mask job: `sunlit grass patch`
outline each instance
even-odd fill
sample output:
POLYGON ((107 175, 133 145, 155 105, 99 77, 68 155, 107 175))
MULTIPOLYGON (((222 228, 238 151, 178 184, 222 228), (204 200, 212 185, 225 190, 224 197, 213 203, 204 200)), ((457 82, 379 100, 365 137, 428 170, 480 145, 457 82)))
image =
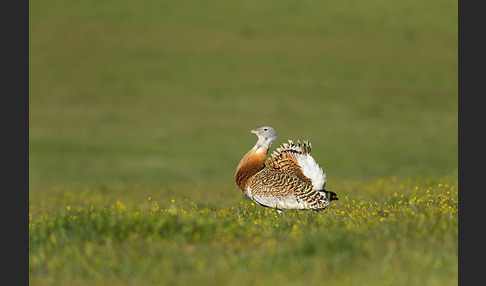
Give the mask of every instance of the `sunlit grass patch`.
POLYGON ((322 272, 330 276, 330 281, 351 285, 354 279, 363 279, 360 283, 371 285, 375 276, 387 281, 397 274, 404 282, 435 281, 451 284, 457 279, 458 198, 457 184, 444 183, 415 188, 405 181, 404 193, 399 190, 379 199, 367 199, 366 192, 386 183, 378 179, 369 183, 361 195, 348 194, 343 190, 339 200, 322 212, 291 210, 279 214, 273 209, 261 207, 244 198, 236 205, 221 208, 205 205, 188 199, 161 198, 156 195, 133 199, 126 197, 119 199, 113 194, 106 198, 83 201, 69 202, 47 212, 37 209, 41 205, 31 202, 29 217, 29 237, 30 241, 29 262, 31 278, 43 281, 45 276, 60 282, 75 279, 104 279, 102 273, 115 278, 125 277, 131 281, 153 284, 163 277, 168 284, 204 277, 208 283, 221 280, 230 283, 234 277, 245 277, 250 281, 261 275, 261 283, 277 280, 285 281, 290 275, 304 275, 317 282, 322 272), (354 274, 348 274, 349 269, 353 269, 354 274), (408 275, 412 271, 416 276, 408 275))

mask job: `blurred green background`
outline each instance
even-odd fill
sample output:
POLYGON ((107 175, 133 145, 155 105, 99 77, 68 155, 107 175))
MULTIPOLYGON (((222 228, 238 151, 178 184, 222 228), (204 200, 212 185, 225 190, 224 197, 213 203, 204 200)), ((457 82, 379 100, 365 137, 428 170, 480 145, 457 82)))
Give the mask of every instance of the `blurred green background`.
POLYGON ((213 186, 219 196, 242 198, 232 180, 238 160, 256 143, 256 137, 248 130, 264 125, 273 126, 279 135, 276 146, 289 139, 311 140, 315 158, 328 175, 328 187, 334 181, 398 175, 439 175, 457 172, 458 122, 457 116, 458 62, 457 1, 369 1, 190 1, 89 1, 31 0, 29 4, 29 90, 29 180, 31 192, 48 191, 59 186, 105 188, 144 186, 163 190, 169 186, 180 184, 186 187, 178 191, 191 198, 193 190, 206 190, 200 196, 212 201, 212 191, 204 186, 213 186))

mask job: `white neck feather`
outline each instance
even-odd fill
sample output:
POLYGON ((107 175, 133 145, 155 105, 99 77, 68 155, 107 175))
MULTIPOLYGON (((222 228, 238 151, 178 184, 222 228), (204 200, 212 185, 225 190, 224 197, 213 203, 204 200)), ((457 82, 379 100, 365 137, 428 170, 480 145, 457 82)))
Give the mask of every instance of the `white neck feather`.
POLYGON ((257 142, 253 148, 257 151, 263 151, 265 152, 269 150, 273 144, 274 140, 270 139, 272 138, 267 138, 259 137, 257 142))

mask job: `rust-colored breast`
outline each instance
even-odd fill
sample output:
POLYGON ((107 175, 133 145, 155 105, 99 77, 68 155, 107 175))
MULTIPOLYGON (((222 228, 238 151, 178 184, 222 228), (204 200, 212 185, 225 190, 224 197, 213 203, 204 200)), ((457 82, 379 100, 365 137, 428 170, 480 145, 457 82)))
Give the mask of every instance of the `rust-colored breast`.
POLYGON ((254 175, 266 167, 264 163, 266 158, 266 152, 263 151, 252 149, 243 157, 237 167, 235 175, 235 179, 236 185, 246 193, 247 186, 254 175))

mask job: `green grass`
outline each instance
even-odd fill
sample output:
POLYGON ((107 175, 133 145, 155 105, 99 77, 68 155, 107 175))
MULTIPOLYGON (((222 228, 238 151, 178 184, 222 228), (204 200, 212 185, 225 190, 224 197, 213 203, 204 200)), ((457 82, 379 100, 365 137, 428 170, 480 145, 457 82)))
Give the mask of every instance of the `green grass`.
POLYGON ((451 285, 457 280, 457 1, 335 1, 202 1, 74 1, 29 1, 29 198, 30 276, 32 285, 73 284, 215 284, 255 284, 295 282, 308 285, 329 281, 334 285, 451 285), (312 141, 314 157, 328 175, 328 189, 336 192, 341 200, 322 213, 291 212, 281 216, 251 205, 232 182, 238 161, 257 140, 248 130, 264 125, 274 126, 278 135, 277 145, 289 139, 312 141), (421 207, 411 204, 414 197, 423 200, 421 207), (155 202, 160 210, 152 211, 155 202))
POLYGON ((457 175, 429 179, 410 177, 343 182, 339 187, 340 199, 323 212, 287 211, 280 215, 275 210, 256 206, 247 199, 225 207, 208 205, 188 199, 168 197, 155 193, 151 195, 104 193, 97 190, 65 191, 50 197, 42 196, 30 205, 29 231, 30 243, 29 257, 31 282, 36 285, 71 284, 173 285, 185 285, 189 283, 213 285, 267 285, 273 283, 288 285, 321 285, 323 281, 333 285, 457 285, 458 216, 457 175))

